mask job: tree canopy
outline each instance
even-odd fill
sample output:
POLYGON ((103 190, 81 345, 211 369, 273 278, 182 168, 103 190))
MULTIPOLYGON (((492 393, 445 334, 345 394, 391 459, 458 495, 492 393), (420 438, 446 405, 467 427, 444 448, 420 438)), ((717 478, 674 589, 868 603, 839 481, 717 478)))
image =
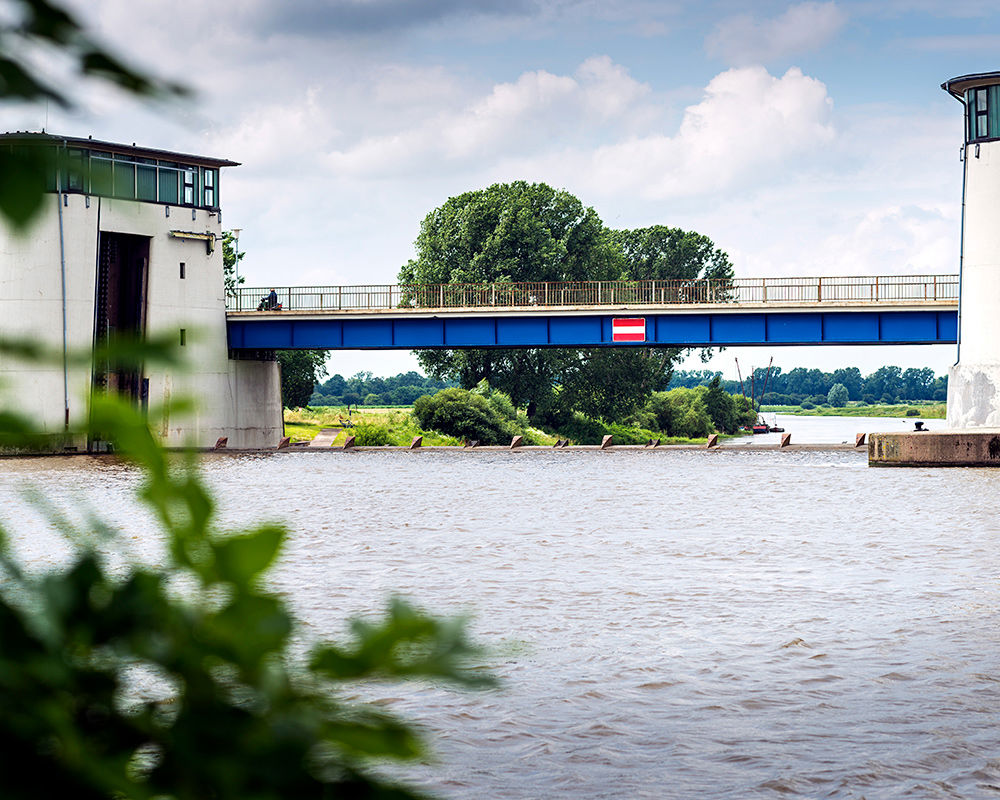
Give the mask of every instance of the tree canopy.
MULTIPOLYGON (((596 212, 569 193, 543 184, 518 181, 460 194, 429 213, 422 222, 416 244, 416 256, 399 271, 399 282, 408 284, 623 280, 655 280, 733 277, 729 257, 703 235, 661 225, 631 231, 606 229, 596 212)), ((533 414, 537 405, 558 406, 564 414, 575 409, 602 418, 622 418, 643 405, 652 392, 666 387, 673 365, 684 352, 678 348, 632 347, 628 348, 417 350, 422 369, 439 380, 455 380, 464 388, 473 388, 484 378, 533 414)))
POLYGON ((623 257, 622 278, 626 280, 669 280, 703 278, 722 280, 733 278, 732 265, 726 253, 718 249, 708 237, 701 234, 660 225, 632 230, 611 230, 611 237, 623 257))
POLYGON ((543 183, 516 182, 506 184, 495 184, 483 190, 471 191, 451 198, 424 217, 416 243, 416 255, 398 274, 402 284, 597 280, 616 279, 621 272, 619 254, 596 212, 565 191, 555 189, 543 183))
POLYGON ((327 354, 326 350, 297 350, 293 351, 280 351, 277 356, 281 369, 281 391, 283 405, 287 408, 300 408, 308 405, 318 380, 327 374, 325 365, 327 354))

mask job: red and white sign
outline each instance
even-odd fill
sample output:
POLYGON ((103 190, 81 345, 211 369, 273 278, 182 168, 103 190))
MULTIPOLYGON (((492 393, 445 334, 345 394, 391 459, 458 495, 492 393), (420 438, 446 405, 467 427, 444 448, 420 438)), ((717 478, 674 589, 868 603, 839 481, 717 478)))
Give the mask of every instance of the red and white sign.
POLYGON ((642 342, 646 340, 645 325, 645 318, 613 318, 612 323, 612 342, 642 342))

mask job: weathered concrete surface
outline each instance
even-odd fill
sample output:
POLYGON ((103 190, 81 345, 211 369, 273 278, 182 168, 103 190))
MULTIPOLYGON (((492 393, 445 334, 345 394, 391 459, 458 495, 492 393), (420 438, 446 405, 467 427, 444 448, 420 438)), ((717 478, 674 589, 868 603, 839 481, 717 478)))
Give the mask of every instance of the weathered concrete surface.
MULTIPOLYGON (((719 445, 708 450, 704 444, 661 445, 653 449, 647 445, 616 445, 606 449, 599 445, 568 445, 564 447, 523 445, 512 450, 508 445, 500 445, 469 447, 433 445, 412 449, 407 445, 397 446, 356 446, 352 444, 348 447, 318 448, 303 447, 293 451, 287 450, 282 452, 308 453, 312 454, 382 452, 393 452, 418 454, 447 453, 458 454, 505 453, 522 454, 600 452, 615 453, 623 451, 646 453, 664 453, 682 451, 696 451, 706 453, 764 452, 779 453, 843 451, 856 453, 860 459, 862 452, 849 443, 818 443, 814 444, 791 444, 784 448, 775 446, 719 445)), ((230 449, 225 451, 212 451, 221 453, 250 452, 276 452, 272 450, 253 450, 235 451, 230 449)))
POLYGON ((979 364, 971 365, 959 364, 949 367, 949 376, 947 406, 947 421, 949 428, 961 429, 970 428, 1000 428, 1000 364, 979 364))
POLYGON ((942 466, 983 466, 1000 467, 1000 428, 967 430, 961 429, 897 433, 873 433, 869 435, 868 454, 869 466, 883 467, 942 466))

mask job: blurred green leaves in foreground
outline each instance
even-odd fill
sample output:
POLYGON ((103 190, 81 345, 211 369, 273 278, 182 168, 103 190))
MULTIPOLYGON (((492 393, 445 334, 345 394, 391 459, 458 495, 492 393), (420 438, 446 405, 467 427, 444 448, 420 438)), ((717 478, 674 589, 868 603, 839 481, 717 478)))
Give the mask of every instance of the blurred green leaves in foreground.
MULTIPOLYGON (((75 529, 54 508, 41 504, 51 523, 73 546, 73 554, 59 570, 39 573, 15 561, 6 531, 0 530, 0 772, 4 798, 243 800, 323 798, 413 798, 423 796, 380 776, 379 764, 422 758, 425 749, 413 726, 380 709, 342 698, 343 690, 357 691, 356 681, 430 679, 473 688, 494 686, 493 677, 468 665, 474 654, 461 620, 440 621, 395 598, 378 622, 354 621, 347 644, 316 644, 306 658, 296 657, 295 621, 281 597, 266 588, 265 572, 278 556, 288 531, 279 524, 266 524, 223 535, 213 527, 214 500, 198 474, 196 454, 166 454, 137 410, 111 397, 93 397, 89 434, 112 441, 118 456, 138 466, 144 478, 138 497, 160 524, 168 551, 163 566, 109 569, 100 551, 115 547, 107 525, 95 519, 85 530, 75 529)), ((0 416, 4 445, 33 442, 32 421, 7 411, 0 416)), ((164 353, 133 347, 120 360, 162 358, 164 353)), ((37 357, 30 346, 6 345, 5 356, 37 357)), ((17 519, 17 509, 6 508, 5 519, 17 519)))
MULTIPOLYGON (((21 103, 51 102, 62 108, 72 108, 74 103, 63 85, 73 80, 72 88, 78 90, 87 84, 116 88, 127 96, 147 100, 168 101, 191 97, 190 89, 178 83, 158 78, 127 63, 100 43, 79 21, 75 15, 52 0, 0 0, 0 102, 21 103)), ((41 207, 46 189, 46 175, 55 168, 54 150, 38 147, 7 149, 0 147, 0 216, 22 232, 41 207)))

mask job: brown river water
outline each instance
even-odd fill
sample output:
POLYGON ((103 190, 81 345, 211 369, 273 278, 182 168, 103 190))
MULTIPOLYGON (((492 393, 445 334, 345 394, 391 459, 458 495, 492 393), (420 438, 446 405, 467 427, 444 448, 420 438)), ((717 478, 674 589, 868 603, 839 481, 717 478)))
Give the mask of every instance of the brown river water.
MULTIPOLYGON (((289 599, 311 637, 338 637, 348 615, 376 613, 393 592, 439 614, 469 613, 474 638, 491 650, 484 661, 502 678, 502 689, 476 693, 433 687, 368 686, 361 693, 418 722, 428 731, 436 762, 403 771, 408 780, 448 798, 995 798, 1000 790, 1000 470, 869 469, 861 451, 783 452, 755 447, 715 452, 376 452, 206 457, 203 471, 218 494, 222 524, 234 526, 277 517, 291 525, 291 540, 271 580, 289 599)), ((11 513, 20 489, 29 483, 72 514, 89 504, 119 527, 139 557, 156 559, 160 547, 147 517, 134 507, 135 472, 110 460, 80 457, 0 461, 0 515, 18 531, 17 550, 41 568, 60 560, 63 551, 35 514, 11 513)))

